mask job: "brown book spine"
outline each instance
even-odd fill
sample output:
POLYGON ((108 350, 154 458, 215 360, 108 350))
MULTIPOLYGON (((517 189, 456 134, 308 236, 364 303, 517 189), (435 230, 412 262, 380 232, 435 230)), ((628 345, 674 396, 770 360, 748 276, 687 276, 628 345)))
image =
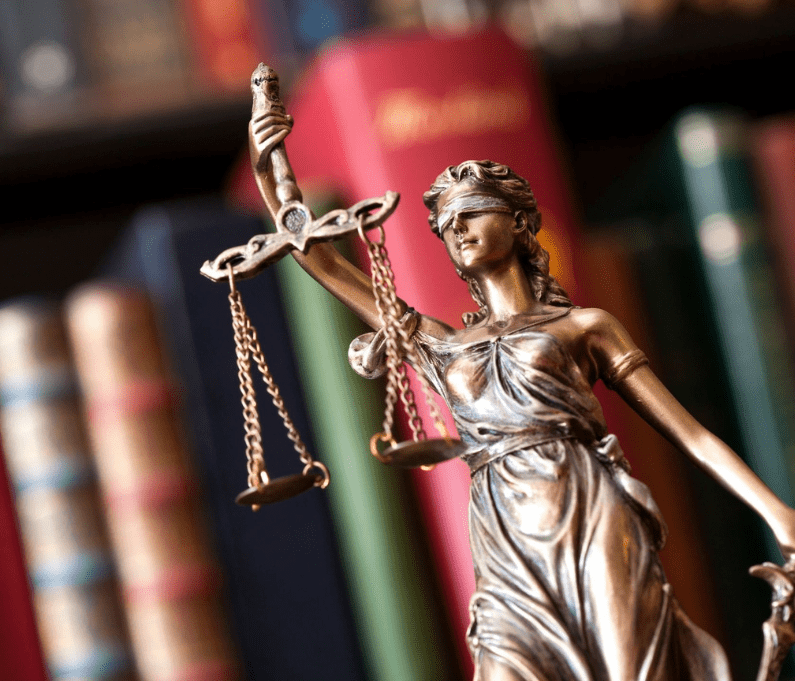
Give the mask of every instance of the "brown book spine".
MULTIPOLYGON (((600 393, 600 399, 609 402, 626 426, 622 444, 631 459, 633 474, 647 484, 665 519, 669 532, 665 547, 661 555, 666 574, 683 609, 698 625, 722 640, 726 640, 714 590, 706 586, 712 583, 705 544, 699 528, 697 509, 693 499, 693 491, 684 454, 671 445, 614 393, 605 390, 600 393)), ((649 358, 652 368, 659 366, 657 348, 647 321, 647 314, 640 293, 640 284, 635 274, 633 255, 620 236, 611 232, 589 234, 583 241, 583 263, 594 285, 590 295, 592 304, 613 314, 625 327, 630 335, 649 358)))
POLYGON ((136 661, 144 681, 231 681, 240 677, 220 597, 221 574, 210 549, 197 487, 175 407, 174 395, 158 337, 154 311, 146 296, 133 290, 104 284, 93 284, 76 291, 67 304, 67 318, 86 406, 90 434, 120 576, 136 661))
POLYGON ((114 572, 92 465, 87 449, 81 414, 71 370, 71 361, 58 307, 28 299, 0 309, 0 420, 10 479, 14 490, 18 520, 32 591, 38 631, 51 679, 129 680, 134 678, 114 572))
POLYGON ((86 101, 87 110, 101 116, 122 116, 177 106, 189 100, 191 87, 191 77, 185 37, 173 0, 76 0, 76 4, 93 97, 86 101))

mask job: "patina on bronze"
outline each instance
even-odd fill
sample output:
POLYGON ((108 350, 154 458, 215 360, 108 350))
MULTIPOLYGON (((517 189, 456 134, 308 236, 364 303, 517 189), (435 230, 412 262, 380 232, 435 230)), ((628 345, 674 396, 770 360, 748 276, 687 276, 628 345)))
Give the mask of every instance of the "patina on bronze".
MULTIPOLYGON (((528 183, 500 163, 470 161, 444 170, 424 197, 432 225, 480 309, 465 316, 463 330, 415 312, 395 297, 386 325, 379 307, 379 286, 325 242, 290 251, 304 269, 376 331, 353 341, 350 356, 353 367, 368 378, 390 373, 395 348, 448 403, 465 450, 460 454, 472 471, 470 530, 477 589, 472 601, 472 624, 468 636, 478 681, 670 681, 730 679, 725 656, 717 641, 695 627, 680 609, 663 574, 658 554, 668 530, 647 487, 632 477, 616 437, 610 434, 591 387, 601 379, 674 445, 757 512, 770 526, 786 559, 783 568, 768 563, 751 570, 773 586, 773 614, 765 625, 765 649, 757 681, 773 681, 795 636, 792 624, 795 586, 795 512, 780 501, 729 447, 695 421, 654 375, 645 358, 619 322, 604 310, 576 308, 549 273, 547 254, 536 239, 542 221, 528 183)), ((301 199, 282 144, 293 124, 280 105, 272 106, 273 77, 259 81, 249 139, 255 177, 270 215, 276 219, 283 204, 301 199)))

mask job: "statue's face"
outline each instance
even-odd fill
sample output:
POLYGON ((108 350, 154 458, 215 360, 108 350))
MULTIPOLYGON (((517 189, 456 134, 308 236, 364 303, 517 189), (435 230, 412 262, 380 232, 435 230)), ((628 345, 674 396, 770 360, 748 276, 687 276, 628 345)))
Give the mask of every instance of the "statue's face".
POLYGON ((442 194, 437 203, 437 212, 440 234, 452 262, 465 275, 474 276, 505 265, 518 252, 517 223, 513 211, 506 201, 497 196, 483 191, 477 184, 467 181, 455 185, 442 194))

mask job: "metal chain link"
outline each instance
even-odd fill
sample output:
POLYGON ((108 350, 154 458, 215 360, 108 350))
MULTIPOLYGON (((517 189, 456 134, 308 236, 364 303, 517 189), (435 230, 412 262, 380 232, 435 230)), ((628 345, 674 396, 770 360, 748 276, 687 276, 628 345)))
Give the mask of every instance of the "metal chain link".
POLYGON ((330 480, 329 471, 323 463, 312 458, 286 409, 283 399, 262 352, 256 331, 245 309, 239 292, 235 286, 233 273, 230 266, 229 271, 230 293, 228 297, 232 315, 240 387, 242 398, 249 486, 262 490, 270 481, 264 464, 261 429, 251 371, 251 358, 256 363, 274 405, 283 422, 289 438, 304 465, 303 474, 305 475, 314 467, 322 473, 323 479, 317 484, 322 488, 327 487, 330 480))
MULTIPOLYGON (((359 236, 366 243, 371 262, 371 273, 376 304, 386 338, 387 390, 382 439, 394 443, 392 432, 395 405, 399 396, 404 405, 414 441, 419 441, 427 438, 421 419, 417 411, 415 396, 410 385, 403 358, 407 358, 412 365, 418 366, 416 350, 405 327, 400 323, 394 275, 385 245, 385 234, 383 228, 379 227, 380 236, 378 240, 369 239, 360 225, 359 236)), ((428 381, 421 372, 417 370, 416 374, 436 428, 442 437, 449 440, 449 435, 428 381)))
POLYGON ((235 290, 230 275, 230 284, 232 288, 228 296, 232 317, 239 383, 243 410, 248 478, 248 487, 255 487, 261 491, 269 481, 264 462, 260 422, 258 415, 256 394, 252 383, 249 345, 246 331, 245 314, 239 292, 235 290))

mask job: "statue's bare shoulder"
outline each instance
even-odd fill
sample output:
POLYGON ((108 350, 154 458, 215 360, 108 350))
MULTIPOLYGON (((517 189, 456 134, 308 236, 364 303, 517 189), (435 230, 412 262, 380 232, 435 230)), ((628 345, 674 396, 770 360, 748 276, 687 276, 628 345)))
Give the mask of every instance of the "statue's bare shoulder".
POLYGON ((629 334, 619 320, 607 311, 599 308, 573 308, 568 315, 555 322, 550 330, 565 346, 592 384, 604 376, 619 359, 637 348, 629 334))

